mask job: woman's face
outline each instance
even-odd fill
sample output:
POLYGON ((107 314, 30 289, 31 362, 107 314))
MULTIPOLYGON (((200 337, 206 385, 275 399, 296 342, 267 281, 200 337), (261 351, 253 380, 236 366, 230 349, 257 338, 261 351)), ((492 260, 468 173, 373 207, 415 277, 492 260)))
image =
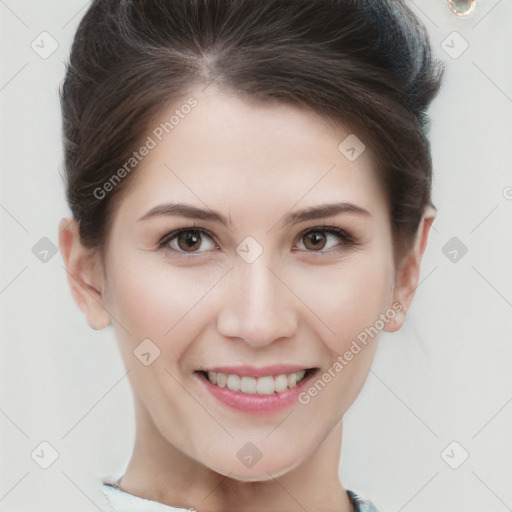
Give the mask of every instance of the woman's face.
POLYGON ((262 480, 285 473, 309 459, 330 436, 363 385, 374 356, 379 331, 393 326, 394 267, 388 202, 372 168, 369 149, 354 160, 349 146, 343 154, 338 148, 350 133, 332 127, 310 112, 290 106, 251 104, 211 88, 193 95, 197 102, 168 132, 156 129, 173 115, 176 105, 151 126, 148 156, 142 157, 113 221, 106 253, 105 304, 115 328, 139 409, 166 443, 213 471, 243 480, 262 480))

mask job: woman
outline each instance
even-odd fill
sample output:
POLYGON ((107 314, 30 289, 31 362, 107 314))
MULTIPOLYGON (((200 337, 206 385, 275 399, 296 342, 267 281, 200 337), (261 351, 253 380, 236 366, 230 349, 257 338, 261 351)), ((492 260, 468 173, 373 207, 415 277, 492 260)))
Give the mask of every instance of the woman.
POLYGON ((74 216, 61 220, 59 241, 74 298, 94 330, 113 325, 134 394, 137 434, 130 462, 121 478, 102 482, 110 510, 285 511, 377 511, 373 504, 342 485, 338 476, 343 416, 365 383, 381 331, 394 332, 402 327, 417 286, 421 260, 435 214, 430 195, 432 172, 425 111, 441 84, 441 67, 432 57, 426 31, 402 1, 294 0, 181 0, 128 1, 94 0, 77 30, 62 91, 67 200, 74 216))

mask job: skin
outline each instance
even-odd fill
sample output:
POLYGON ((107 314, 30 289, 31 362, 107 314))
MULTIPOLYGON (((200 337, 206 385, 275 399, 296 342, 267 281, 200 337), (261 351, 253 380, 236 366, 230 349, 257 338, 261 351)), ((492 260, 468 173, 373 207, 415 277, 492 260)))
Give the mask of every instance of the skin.
MULTIPOLYGON (((134 394, 137 430, 132 457, 120 485, 127 492, 172 506, 191 507, 201 512, 322 510, 328 512, 353 510, 338 475, 343 416, 364 385, 379 339, 375 336, 307 406, 296 402, 284 411, 260 415, 232 410, 207 393, 193 372, 200 367, 244 364, 260 367, 278 363, 295 364, 325 372, 358 335, 398 301, 403 309, 383 329, 391 333, 401 328, 418 282, 420 263, 435 214, 426 211, 409 255, 395 265, 387 196, 378 181, 369 149, 352 163, 337 150, 348 133, 305 109, 281 104, 256 104, 210 87, 203 91, 192 91, 199 104, 144 159, 123 195, 105 246, 105 257, 82 246, 74 218, 62 219, 58 239, 73 296, 93 330, 113 325, 134 394), (220 212, 232 221, 228 227, 214 221, 162 215, 139 221, 153 206, 176 201, 220 212), (349 202, 368 211, 368 215, 346 212, 283 227, 282 217, 305 208, 335 202, 349 202), (156 248, 161 237, 175 230, 195 227, 206 230, 188 258, 156 248), (132 353, 147 337, 160 349, 160 356, 146 367, 132 353), (264 252, 249 264, 235 250, 248 235, 255 239, 264 252), (258 447, 263 457, 251 468, 244 466, 236 454, 249 441, 258 447), (354 245, 321 230, 322 224, 343 229, 359 241, 354 245), (312 231, 321 235, 315 246, 304 236, 312 231)), ((187 245, 175 238, 170 247, 186 255, 187 245)), ((170 117, 176 104, 154 124, 170 117)))

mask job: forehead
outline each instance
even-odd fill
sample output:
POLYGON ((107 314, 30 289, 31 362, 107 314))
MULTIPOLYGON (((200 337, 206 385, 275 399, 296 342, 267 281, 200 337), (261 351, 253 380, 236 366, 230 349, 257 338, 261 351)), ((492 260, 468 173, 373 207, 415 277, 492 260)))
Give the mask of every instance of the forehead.
POLYGON ((376 215, 385 216, 388 208, 384 192, 376 174, 369 149, 365 149, 359 157, 352 161, 338 147, 351 135, 349 131, 326 121, 310 110, 281 103, 264 103, 250 102, 210 87, 203 91, 197 90, 161 112, 148 127, 147 133, 150 149, 137 166, 136 175, 123 197, 119 211, 125 219, 132 221, 156 205, 170 201, 185 202, 222 211, 237 224, 237 219, 266 218, 269 222, 298 205, 302 208, 319 204, 345 201, 354 203, 376 215), (192 103, 193 107, 179 108, 192 103))

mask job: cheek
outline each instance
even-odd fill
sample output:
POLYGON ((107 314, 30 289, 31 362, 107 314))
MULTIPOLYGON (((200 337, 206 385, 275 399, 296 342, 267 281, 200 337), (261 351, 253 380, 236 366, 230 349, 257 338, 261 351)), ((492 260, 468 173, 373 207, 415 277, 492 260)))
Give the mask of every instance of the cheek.
MULTIPOLYGON (((216 272, 206 273, 196 269, 169 265, 162 256, 144 254, 137 254, 111 265, 108 276, 109 298, 109 309, 123 327, 115 324, 119 347, 126 365, 131 370, 130 379, 134 393, 139 396, 153 414, 158 414, 158 411, 178 410, 188 402, 183 399, 183 390, 171 376, 181 380, 182 376, 179 365, 190 346, 204 325, 206 312, 204 308, 208 293, 219 279, 216 272), (146 366, 137 360, 134 352, 144 339, 150 339, 158 348, 160 352, 153 362, 146 366)), ((149 345, 150 358, 154 353, 149 345)))
POLYGON ((340 416, 348 409, 359 393, 366 379, 376 351, 378 336, 382 330, 381 315, 386 313, 390 304, 394 274, 391 258, 387 258, 385 253, 366 253, 344 265, 334 267, 317 269, 316 273, 307 276, 308 283, 324 283, 320 289, 317 285, 314 293, 308 293, 308 304, 322 322, 317 332, 329 354, 328 361, 322 372, 305 392, 301 403, 315 403, 314 407, 329 411, 327 423, 338 421, 340 416), (321 390, 325 388, 329 390, 325 393, 321 390))
POLYGON ((329 349, 338 354, 344 352, 351 343, 364 329, 374 325, 380 314, 385 312, 390 303, 393 279, 393 269, 390 259, 381 254, 360 253, 355 255, 350 261, 329 267, 322 266, 308 271, 304 278, 304 286, 300 293, 310 308, 321 321, 319 333, 329 349))
POLYGON ((123 324, 134 336, 161 339, 167 339, 185 325, 190 325, 191 318, 200 311, 198 304, 215 282, 213 273, 205 276, 205 272, 199 273, 193 268, 178 267, 167 264, 157 255, 141 255, 116 266, 110 273, 109 286, 111 290, 109 306, 123 324))

